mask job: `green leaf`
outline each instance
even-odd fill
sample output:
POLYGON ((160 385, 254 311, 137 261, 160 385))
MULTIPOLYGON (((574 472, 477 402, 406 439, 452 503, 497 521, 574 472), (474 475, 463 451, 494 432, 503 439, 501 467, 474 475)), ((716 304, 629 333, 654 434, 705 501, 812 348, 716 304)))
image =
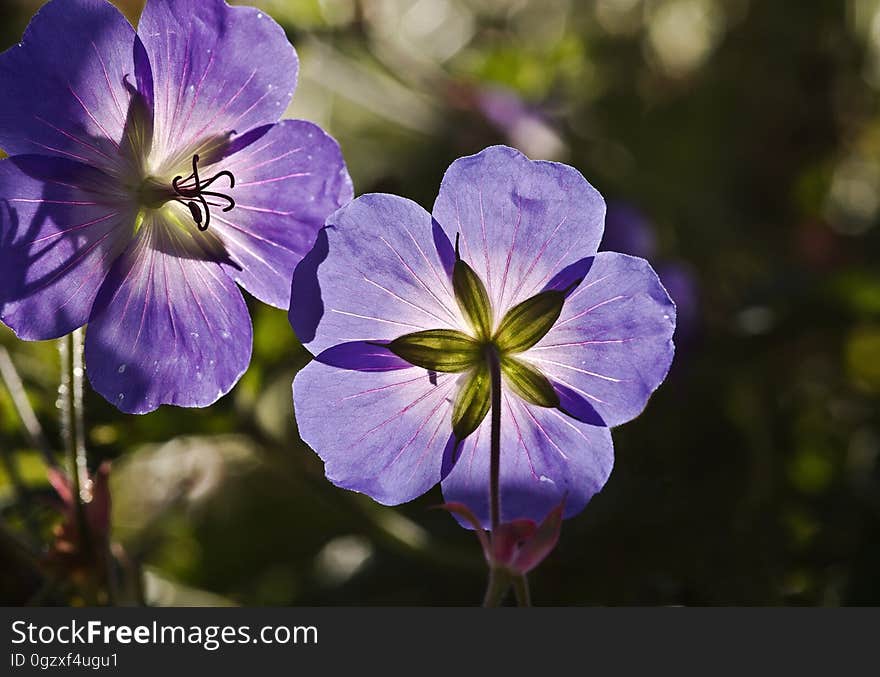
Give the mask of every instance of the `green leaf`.
POLYGON ((453 285, 455 296, 459 306, 480 339, 486 340, 491 335, 492 323, 492 312, 490 299, 483 283, 479 277, 467 263, 458 258, 454 266, 453 273, 453 285))
POLYGON ((480 360, 480 347, 477 341, 463 333, 455 330, 438 329, 411 333, 400 337, 384 346, 395 354, 415 366, 438 372, 463 372, 475 365, 480 360))
POLYGON ((491 401, 491 379, 489 367, 487 361, 481 361, 467 377, 466 383, 460 388, 454 404, 452 420, 454 434, 458 440, 463 440, 477 429, 490 409, 491 401))
POLYGON ((562 291, 551 290, 542 292, 511 308, 504 317, 495 336, 495 342, 502 353, 516 353, 524 351, 536 344, 548 333, 560 316, 566 297, 562 291))
POLYGON ((552 408, 559 407, 560 402, 558 395, 550 382, 539 370, 520 360, 507 356, 502 358, 501 365, 502 373, 506 377, 508 385, 514 393, 526 401, 537 406, 552 408))

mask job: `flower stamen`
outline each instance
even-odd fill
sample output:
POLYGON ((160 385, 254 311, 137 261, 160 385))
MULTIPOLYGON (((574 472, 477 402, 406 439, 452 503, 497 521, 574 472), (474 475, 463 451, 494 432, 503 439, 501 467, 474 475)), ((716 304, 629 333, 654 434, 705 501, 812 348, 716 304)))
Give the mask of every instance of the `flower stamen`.
POLYGON ((228 194, 205 190, 221 178, 228 178, 230 190, 235 187, 235 178, 231 171, 225 170, 219 172, 209 179, 201 180, 198 171, 199 155, 195 154, 192 159, 192 173, 186 178, 179 175, 172 180, 172 187, 174 191, 181 199, 174 200, 189 207, 193 219, 200 231, 205 231, 209 228, 211 214, 210 207, 222 207, 223 212, 231 211, 236 205, 235 200, 228 194), (226 201, 226 205, 207 201, 207 197, 219 198, 226 201))

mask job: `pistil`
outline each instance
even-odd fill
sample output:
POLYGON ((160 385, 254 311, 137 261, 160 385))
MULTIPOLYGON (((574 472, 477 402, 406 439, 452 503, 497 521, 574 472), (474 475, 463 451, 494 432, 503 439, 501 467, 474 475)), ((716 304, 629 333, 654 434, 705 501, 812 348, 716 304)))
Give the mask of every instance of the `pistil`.
POLYGON ((172 186, 175 195, 174 200, 188 207, 195 223, 200 231, 206 231, 210 224, 211 214, 210 207, 222 207, 222 212, 227 212, 235 208, 235 201, 231 196, 224 193, 205 190, 220 179, 224 178, 228 179, 230 189, 235 187, 235 177, 229 170, 222 170, 210 178, 202 180, 198 172, 199 155, 195 154, 192 159, 192 173, 185 178, 179 175, 173 179, 172 186), (209 202, 206 197, 218 198, 226 201, 225 205, 209 202))

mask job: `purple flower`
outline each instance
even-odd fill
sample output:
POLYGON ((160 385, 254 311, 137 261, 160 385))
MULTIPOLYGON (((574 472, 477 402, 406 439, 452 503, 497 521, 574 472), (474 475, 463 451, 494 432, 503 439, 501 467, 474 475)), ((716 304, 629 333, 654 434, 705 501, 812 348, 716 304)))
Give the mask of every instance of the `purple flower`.
POLYGON ((632 205, 622 202, 608 202, 605 222, 605 228, 600 248, 604 251, 616 251, 651 260, 657 252, 657 241, 654 226, 640 210, 632 205))
POLYGON ((677 322, 675 338, 679 343, 686 342, 691 342, 699 336, 701 322, 699 288, 696 275, 692 267, 688 263, 678 260, 662 260, 654 263, 657 274, 667 292, 676 304, 677 316, 677 322))
POLYGON ((547 115, 537 106, 528 103, 514 91, 503 87, 490 86, 476 90, 475 94, 476 106, 488 121, 505 136, 508 142, 517 147, 523 149, 530 154, 546 157, 555 157, 560 155, 564 149, 564 144, 554 129, 547 115))
POLYGON ((60 337, 87 323, 86 364, 92 387, 123 411, 143 414, 163 404, 206 406, 230 390, 249 364, 253 331, 245 302, 236 282, 266 304, 287 308, 294 266, 311 247, 326 216, 352 197, 351 185, 337 144, 318 127, 305 121, 281 120, 296 85, 298 59, 281 28, 262 12, 216 0, 148 0, 137 30, 106 0, 50 0, 32 20, 20 44, 0 55, 0 146, 13 157, 0 162, 0 318, 23 339, 38 340, 60 337))
POLYGON ((501 362, 501 521, 540 520, 564 500, 566 517, 578 513, 607 480, 614 460, 610 428, 636 417, 668 371, 673 355, 674 306, 646 260, 614 253, 596 253, 603 232, 604 200, 576 169, 552 162, 534 162, 509 147, 497 146, 454 162, 446 173, 431 215, 410 200, 383 194, 363 195, 331 216, 312 250, 295 270, 290 319, 299 337, 316 357, 294 380, 294 403, 301 437, 324 459, 327 477, 338 486, 366 493, 384 505, 410 501, 441 481, 446 501, 466 504, 482 525, 489 525, 490 424, 486 360, 501 362))

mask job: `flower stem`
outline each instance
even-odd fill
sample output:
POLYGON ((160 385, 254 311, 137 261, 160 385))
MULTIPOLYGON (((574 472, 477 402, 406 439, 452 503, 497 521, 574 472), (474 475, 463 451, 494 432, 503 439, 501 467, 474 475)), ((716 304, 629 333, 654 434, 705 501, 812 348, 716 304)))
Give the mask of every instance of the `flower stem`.
POLYGON ((511 580, 509 573, 505 570, 494 566, 490 568, 489 579, 486 592, 483 603, 483 607, 488 608, 499 607, 503 601, 506 594, 510 586, 511 580))
POLYGON ((490 473, 489 482, 491 531, 495 533, 500 523, 500 489, 499 485, 500 473, 500 445, 501 423, 501 375, 500 362, 497 349, 490 347, 487 352, 491 381, 491 422, 490 451, 490 473))
POLYGON ((518 576, 514 576, 512 582, 518 606, 521 607, 531 607, 531 599, 529 586, 526 574, 523 574, 518 576))
POLYGON ((82 329, 78 329, 59 340, 59 346, 61 362, 61 380, 59 388, 59 404, 61 411, 61 430, 69 465, 74 497, 77 505, 77 518, 78 526, 84 545, 90 545, 90 536, 84 505, 91 501, 91 484, 89 479, 84 434, 83 389, 83 336, 82 329))
MULTIPOLYGON (((491 377, 490 465, 489 488, 491 534, 490 538, 494 536, 499 526, 501 510, 500 501, 500 444, 501 422, 501 373, 499 356, 495 346, 490 346, 486 352, 491 377)), ((499 607, 511 584, 511 576, 506 570, 490 565, 489 579, 483 605, 485 607, 499 607)))

